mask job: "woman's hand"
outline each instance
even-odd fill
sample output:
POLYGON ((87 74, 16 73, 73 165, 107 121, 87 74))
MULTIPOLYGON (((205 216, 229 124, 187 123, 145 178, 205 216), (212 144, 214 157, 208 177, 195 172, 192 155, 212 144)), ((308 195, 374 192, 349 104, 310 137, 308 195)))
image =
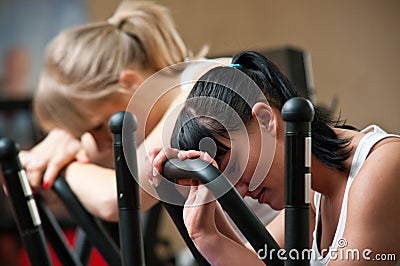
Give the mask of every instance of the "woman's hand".
POLYGON ((217 204, 210 191, 203 185, 193 181, 188 198, 186 200, 183 212, 183 216, 184 222, 188 231, 189 235, 196 245, 201 246, 208 243, 207 239, 214 236, 219 234, 216 225, 215 220, 215 216, 216 208, 217 204))
MULTIPOLYGON (((193 240, 200 239, 208 235, 218 233, 215 222, 216 202, 211 193, 205 186, 198 183, 198 181, 193 180, 189 182, 191 186, 189 195, 186 201, 183 214, 185 223, 188 230, 189 234, 193 240)), ((150 183, 157 186, 161 183, 161 176, 158 174, 162 172, 163 164, 170 158, 179 158, 180 160, 200 158, 205 161, 212 163, 214 167, 218 167, 216 163, 211 156, 204 152, 192 150, 188 151, 181 151, 171 148, 165 149, 157 148, 159 149, 154 149, 149 152, 149 159, 154 168, 147 174, 150 183)))
POLYGON ((52 186, 59 172, 68 164, 75 160, 82 162, 89 162, 88 158, 81 148, 81 142, 65 131, 60 129, 52 129, 45 139, 34 147, 29 151, 21 151, 19 155, 22 165, 26 170, 29 182, 33 189, 37 190, 41 185, 43 179, 43 188, 46 189, 52 186))
POLYGON ((151 185, 158 186, 161 181, 161 176, 159 175, 162 171, 164 163, 171 158, 178 158, 181 160, 190 159, 194 159, 199 158, 210 163, 215 167, 218 168, 218 166, 214 159, 207 153, 205 152, 192 150, 186 151, 170 148, 162 149, 164 148, 156 148, 149 151, 148 158, 153 168, 149 168, 146 170, 147 174, 146 175, 151 185))
MULTIPOLYGON (((254 252, 246 248, 243 243, 230 226, 224 214, 220 205, 216 202, 214 197, 210 191, 205 186, 198 183, 198 181, 192 180, 190 181, 191 186, 189 194, 184 206, 183 215, 184 222, 190 237, 201 254, 209 261, 211 265, 264 265, 254 252)), ((181 151, 174 149, 168 149, 164 150, 160 148, 154 149, 149 153, 149 159, 152 164, 153 168, 147 175, 150 182, 157 186, 160 184, 161 178, 159 174, 162 170, 162 167, 168 158, 178 158, 182 160, 198 158, 211 163, 215 167, 219 168, 211 156, 204 152, 196 151, 192 150, 188 151, 181 151)))
POLYGON ((156 186, 156 187, 160 184, 161 180, 161 178, 160 174, 162 171, 164 163, 170 158, 176 158, 178 153, 179 153, 179 150, 170 148, 162 149, 164 148, 153 148, 148 154, 148 158, 150 167, 146 167, 146 176, 150 184, 156 186))
POLYGON ((204 185, 200 185, 193 183, 183 211, 183 219, 189 235, 199 252, 209 261, 211 265, 264 265, 254 252, 245 247, 241 241, 226 222, 222 223, 218 222, 217 215, 222 215, 219 204, 215 200, 208 189, 204 185), (221 226, 229 226, 226 228, 221 226))

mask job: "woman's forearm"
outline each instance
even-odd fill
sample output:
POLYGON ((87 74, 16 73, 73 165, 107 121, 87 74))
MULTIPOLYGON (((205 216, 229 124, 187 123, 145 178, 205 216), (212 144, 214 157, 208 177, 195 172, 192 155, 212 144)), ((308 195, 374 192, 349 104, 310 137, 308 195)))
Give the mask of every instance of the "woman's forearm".
MULTIPOLYGON (((115 171, 112 169, 101 167, 94 164, 86 164, 77 162, 73 162, 66 168, 65 177, 69 185, 84 207, 93 215, 107 221, 118 221, 118 207, 116 181, 115 171)), ((141 210, 144 212, 153 206, 158 201, 141 188, 140 192, 141 198, 141 210)))
POLYGON ((215 215, 215 220, 218 231, 227 237, 231 239, 237 243, 241 245, 244 245, 243 241, 242 241, 233 229, 231 225, 228 221, 226 216, 222 208, 218 203, 217 205, 215 215))
POLYGON ((264 265, 264 263, 259 259, 255 253, 238 243, 232 240, 221 234, 213 234, 200 239, 194 241, 197 248, 204 257, 208 260, 211 265, 216 266, 223 266, 228 265, 232 266, 253 265, 264 265))
POLYGON ((85 208, 93 215, 108 221, 117 221, 118 219, 117 193, 116 184, 115 171, 111 169, 101 167, 94 164, 85 164, 77 162, 73 162, 66 168, 65 177, 72 190, 85 208))

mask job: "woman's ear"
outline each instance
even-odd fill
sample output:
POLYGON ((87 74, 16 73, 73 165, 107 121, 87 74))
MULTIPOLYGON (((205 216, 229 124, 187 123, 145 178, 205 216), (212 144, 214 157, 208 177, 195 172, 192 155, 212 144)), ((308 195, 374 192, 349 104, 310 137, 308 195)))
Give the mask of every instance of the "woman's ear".
POLYGON ((252 110, 252 114, 253 118, 257 119, 260 126, 263 128, 273 136, 276 136, 278 129, 278 123, 276 115, 274 109, 265 103, 261 102, 257 102, 253 107, 252 110))
POLYGON ((142 83, 142 79, 141 78, 136 71, 127 69, 122 71, 119 77, 119 83, 127 90, 136 90, 137 87, 142 83))

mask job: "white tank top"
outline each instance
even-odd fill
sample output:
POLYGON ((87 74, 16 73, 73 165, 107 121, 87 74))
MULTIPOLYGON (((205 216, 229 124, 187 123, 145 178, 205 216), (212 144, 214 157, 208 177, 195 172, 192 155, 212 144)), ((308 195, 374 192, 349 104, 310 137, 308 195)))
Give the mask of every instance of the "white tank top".
POLYGON ((332 251, 337 251, 341 246, 345 240, 342 239, 346 224, 348 196, 351 185, 355 177, 359 171, 371 149, 376 143, 385 138, 390 137, 400 137, 399 135, 388 134, 376 125, 371 125, 360 132, 367 133, 361 140, 355 152, 347 182, 344 195, 339 220, 333 241, 328 251, 324 252, 321 254, 318 248, 317 241, 317 231, 320 220, 320 208, 321 194, 315 191, 314 198, 315 207, 316 211, 315 226, 313 233, 312 253, 313 257, 310 262, 310 266, 328 265, 331 259, 332 251))

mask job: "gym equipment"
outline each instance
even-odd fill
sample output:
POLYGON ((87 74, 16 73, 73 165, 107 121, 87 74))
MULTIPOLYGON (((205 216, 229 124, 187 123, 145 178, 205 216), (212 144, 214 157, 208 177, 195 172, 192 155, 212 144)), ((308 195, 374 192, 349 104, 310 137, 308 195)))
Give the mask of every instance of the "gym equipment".
MULTIPOLYGON (((140 213, 139 210, 140 204, 139 191, 139 187, 133 175, 137 176, 136 151, 136 144, 134 135, 137 127, 136 119, 131 113, 122 111, 114 114, 110 119, 109 124, 110 128, 114 135, 114 150, 115 164, 117 175, 117 183, 119 203, 120 224, 121 228, 120 232, 127 235, 126 243, 121 242, 123 254, 134 250, 137 257, 142 257, 142 248, 143 244, 138 231, 140 226, 139 217, 140 213), (127 163, 124 151, 127 153, 127 157, 133 160, 131 173, 127 163), (130 142, 122 145, 122 139, 130 142), (122 138, 122 134, 130 134, 126 137, 122 138), (130 148, 124 150, 122 146, 130 148), (128 246, 136 248, 129 249, 128 246), (132 224, 136 225, 134 229, 132 224), (137 200, 135 203, 133 199, 137 200)), ((196 249, 187 232, 182 218, 183 207, 166 203, 164 201, 163 205, 172 219, 175 225, 200 266, 210 265, 205 258, 196 249)), ((145 259, 140 259, 136 258, 142 264, 145 259)), ((135 258, 129 258, 133 261, 135 258)))
POLYGON ((98 219, 94 217, 85 209, 72 191, 65 179, 62 177, 58 177, 54 184, 53 188, 56 193, 65 204, 65 206, 76 223, 85 233, 86 238, 87 238, 92 246, 96 248, 108 264, 113 265, 121 265, 122 261, 119 248, 98 219))
MULTIPOLYGON (((121 251, 114 241, 110 236, 100 220, 89 214, 76 197, 63 177, 58 177, 52 188, 64 204, 77 226, 77 236, 74 249, 67 243, 59 223, 52 213, 41 200, 40 195, 33 196, 24 171, 21 166, 18 156, 19 148, 13 140, 2 138, 0 142, 0 161, 5 179, 5 184, 10 195, 12 208, 14 212, 14 219, 21 229, 19 232, 27 251, 29 262, 34 266, 40 266, 53 265, 46 242, 46 237, 62 265, 70 266, 75 265, 88 265, 91 252, 94 246, 109 265, 144 265, 142 239, 135 236, 141 234, 140 223, 138 193, 134 193, 135 189, 130 189, 134 180, 127 167, 123 156, 117 162, 117 180, 119 177, 119 195, 124 195, 118 203, 120 208, 121 229, 120 238, 122 247, 121 251), (141 245, 132 244, 140 241, 141 245)), ((149 238, 158 241, 153 237, 156 224, 154 221, 147 226, 145 239, 149 238)), ((118 154, 123 155, 122 150, 118 151, 122 146, 117 142, 115 146, 118 154)), ((154 241, 146 245, 153 253, 154 241)), ((157 258, 152 258, 152 262, 159 264, 157 258)), ((150 211, 151 216, 154 211, 150 211)))
MULTIPOLYGON (((222 194, 221 191, 228 191, 217 199, 218 201, 252 246, 256 252, 263 249, 267 246, 269 250, 273 249, 278 252, 280 247, 262 224, 254 213, 248 206, 234 187, 230 182, 220 171, 210 164, 200 159, 189 159, 182 161, 178 159, 169 159, 164 165, 162 175, 169 179, 194 179, 199 181, 205 185, 215 196, 222 194)), ((269 256, 265 257, 264 262, 268 265, 283 265, 283 261, 279 259, 276 251, 269 256)), ((157 188, 160 194, 164 193, 165 186, 167 181, 162 181, 157 188)))
POLYGON ((12 140, 6 139, 0 139, 0 160, 5 183, 8 191, 9 197, 13 206, 13 214, 17 222, 17 227, 24 244, 27 248, 27 253, 32 265, 52 265, 48 248, 47 248, 41 221, 35 201, 25 173, 18 158, 19 148, 12 140))
MULTIPOLYGON (((130 158, 136 158, 136 147, 134 133, 136 128, 135 119, 123 112, 116 115, 110 123, 110 127, 114 134, 114 146, 118 186, 121 246, 122 257, 116 245, 98 223, 80 204, 63 178, 57 178, 53 188, 64 202, 68 202, 67 207, 85 233, 79 244, 81 251, 71 252, 60 235, 61 229, 53 226, 54 222, 43 204, 38 204, 38 211, 24 172, 18 159, 18 147, 12 140, 0 139, 0 159, 3 173, 11 200, 18 227, 32 265, 52 265, 42 228, 40 217, 44 217, 45 230, 59 258, 67 265, 85 265, 87 261, 87 253, 83 251, 90 249, 90 245, 95 246, 110 265, 144 265, 139 208, 138 184, 134 180, 137 168, 130 172, 127 165, 122 144, 122 122, 127 121, 132 142, 128 144, 130 158)), ((285 143, 285 233, 287 265, 308 265, 309 261, 299 258, 293 258, 289 255, 295 249, 300 255, 303 250, 309 248, 310 169, 311 163, 311 123, 314 113, 311 102, 302 98, 295 98, 288 101, 281 111, 286 124, 285 143)), ((222 191, 228 191, 217 199, 223 208, 230 216, 256 251, 267 247, 276 251, 280 248, 272 237, 243 200, 234 187, 224 175, 210 164, 198 159, 181 161, 177 159, 171 159, 165 163, 162 174, 169 179, 191 178, 201 181, 215 195, 220 195, 222 191)), ((183 207, 163 202, 165 207, 200 266, 210 264, 196 249, 185 228, 182 216, 183 207)), ((172 182, 163 179, 157 190, 162 200, 166 194, 175 191, 177 199, 183 204, 184 198, 176 190, 172 182)), ((284 261, 274 252, 265 257, 264 262, 270 265, 283 265, 284 261)))
POLYGON ((15 142, 9 139, 4 138, 0 140, 0 161, 5 182, 11 202, 14 218, 17 224, 18 230, 25 246, 31 265, 36 266, 40 266, 53 265, 45 238, 45 234, 57 256, 63 265, 87 265, 88 260, 92 246, 96 247, 105 260, 111 265, 121 265, 121 259, 118 248, 102 226, 100 222, 87 212, 73 193, 64 178, 60 177, 54 183, 53 188, 56 193, 66 205, 67 209, 83 231, 78 234, 75 251, 71 250, 55 217, 40 200, 33 197, 25 172, 22 168, 18 157, 19 149, 15 142))
POLYGON ((310 214, 310 206, 311 176, 310 172, 312 151, 311 148, 311 123, 314 117, 314 109, 312 103, 304 98, 297 97, 291 99, 285 103, 282 109, 282 116, 285 123, 285 233, 286 265, 309 265, 309 259, 303 255, 303 250, 308 250, 310 247, 310 224, 309 220, 310 214))
POLYGON ((122 257, 122 264, 128 266, 145 265, 144 256, 144 248, 140 215, 140 201, 139 184, 135 181, 138 175, 135 133, 137 126, 136 118, 130 113, 121 111, 113 115, 109 121, 109 127, 113 135, 113 141, 116 175, 118 200, 120 235, 120 242, 122 257), (130 141, 130 143, 124 143, 133 149, 125 150, 130 155, 127 157, 133 160, 133 168, 129 170, 126 160, 122 143, 122 133, 129 135, 123 139, 130 141))

